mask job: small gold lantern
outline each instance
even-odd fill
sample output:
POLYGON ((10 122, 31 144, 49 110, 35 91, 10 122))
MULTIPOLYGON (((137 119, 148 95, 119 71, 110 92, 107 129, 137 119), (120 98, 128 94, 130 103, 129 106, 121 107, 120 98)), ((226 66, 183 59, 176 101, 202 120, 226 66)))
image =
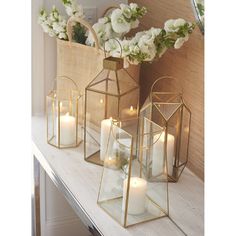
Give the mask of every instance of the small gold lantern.
POLYGON ((58 76, 54 81, 54 87, 52 91, 48 95, 46 98, 47 122, 47 139, 48 143, 58 148, 69 148, 78 146, 81 141, 82 133, 82 118, 80 118, 79 113, 81 114, 82 112, 82 104, 81 97, 78 90, 76 83, 71 79, 65 76, 58 76))
POLYGON ((109 57, 104 59, 103 64, 103 70, 90 82, 85 91, 85 121, 84 125, 85 129, 84 136, 84 152, 85 160, 99 165, 103 165, 106 147, 107 145, 110 127, 110 118, 125 123, 130 126, 137 134, 138 124, 134 124, 130 121, 138 117, 139 109, 139 85, 124 67, 124 62, 122 58, 109 57))
POLYGON ((140 111, 140 126, 143 127, 142 121, 144 117, 150 119, 158 125, 165 128, 165 132, 159 137, 160 141, 159 143, 154 145, 152 152, 148 153, 143 153, 143 164, 149 179, 154 180, 162 173, 157 165, 159 156, 165 155, 167 160, 167 164, 168 178, 170 182, 177 182, 187 163, 188 159, 189 140, 190 136, 191 112, 190 110, 183 100, 182 88, 176 79, 170 76, 163 76, 156 80, 152 86, 149 96, 140 111))
MULTIPOLYGON (((160 175, 153 181, 149 181, 143 168, 142 161, 132 158, 136 148, 134 144, 135 137, 128 133, 126 129, 121 128, 119 123, 112 121, 109 138, 104 162, 103 173, 100 186, 98 198, 98 205, 121 225, 125 227, 149 221, 168 216, 169 212, 168 195, 168 180, 165 163, 164 154, 159 162, 162 175, 160 175)), ((142 133, 140 139, 140 150, 149 150, 152 145, 143 140, 153 140, 154 135, 161 135, 163 128, 155 124, 151 121, 145 118, 144 126, 151 132, 147 133, 142 133)), ((160 142, 157 139, 156 142, 160 142)))

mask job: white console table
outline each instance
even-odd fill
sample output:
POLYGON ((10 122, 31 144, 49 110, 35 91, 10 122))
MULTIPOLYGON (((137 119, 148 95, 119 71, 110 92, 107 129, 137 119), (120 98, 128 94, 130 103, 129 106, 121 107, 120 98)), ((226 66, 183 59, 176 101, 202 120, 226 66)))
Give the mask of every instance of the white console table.
POLYGON ((59 190, 64 196, 85 225, 88 227, 92 235, 117 236, 181 236, 185 235, 198 236, 204 235, 204 186, 202 181, 187 169, 185 169, 178 184, 172 183, 169 184, 170 209, 170 218, 167 217, 130 227, 126 229, 122 227, 102 210, 97 204, 98 188, 102 171, 102 167, 84 161, 83 152, 83 144, 74 149, 64 149, 60 150, 47 144, 46 137, 46 122, 45 117, 32 117, 32 146, 34 162, 34 214, 35 236, 40 236, 40 195, 39 166, 43 168, 59 190))

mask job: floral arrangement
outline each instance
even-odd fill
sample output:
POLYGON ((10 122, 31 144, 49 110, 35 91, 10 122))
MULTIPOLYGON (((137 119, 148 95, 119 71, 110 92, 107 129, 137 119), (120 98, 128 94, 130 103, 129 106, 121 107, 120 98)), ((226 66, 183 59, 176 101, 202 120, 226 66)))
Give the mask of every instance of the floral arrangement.
MULTIPOLYGON (((134 37, 126 38, 125 36, 130 30, 139 27, 139 19, 145 15, 147 11, 145 7, 140 7, 134 3, 128 4, 120 4, 119 8, 115 9, 106 16, 101 18, 92 26, 97 35, 100 47, 105 49, 112 56, 116 57, 121 55, 128 62, 132 64, 138 64, 144 62, 152 62, 155 58, 159 58, 170 48, 179 49, 187 41, 195 26, 195 24, 188 22, 183 19, 171 19, 166 21, 163 29, 159 28, 152 28, 146 31, 138 32, 134 37)), ((45 10, 41 10, 39 17, 39 23, 42 27, 44 31, 52 37, 58 37, 59 39, 68 40, 68 37, 66 31, 66 19, 60 15, 57 9, 53 7, 52 12, 48 15, 45 10)), ((80 43, 86 44, 90 46, 94 46, 94 41, 91 32, 87 32, 80 24, 76 23, 73 27, 73 40, 80 43)), ((77 4, 75 0, 62 0, 68 16, 84 17, 82 6, 77 4)))
MULTIPOLYGON (((113 10, 109 15, 99 19, 98 22, 93 25, 93 29, 94 29, 98 37, 100 45, 103 46, 106 41, 113 38, 118 38, 120 39, 127 33, 132 29, 137 28, 139 24, 139 20, 137 20, 146 14, 146 8, 144 7, 140 8, 137 4, 131 3, 130 5, 122 4, 120 4, 120 8, 113 10)), ((88 34, 88 38, 85 44, 93 46, 94 44, 94 40, 91 33, 88 34)))

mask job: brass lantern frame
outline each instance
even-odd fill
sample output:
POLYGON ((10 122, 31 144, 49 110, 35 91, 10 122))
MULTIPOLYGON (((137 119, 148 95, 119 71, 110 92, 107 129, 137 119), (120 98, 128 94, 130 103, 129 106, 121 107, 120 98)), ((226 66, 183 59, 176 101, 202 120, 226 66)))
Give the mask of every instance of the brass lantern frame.
MULTIPOLYGON (((129 151, 129 154, 127 154, 127 164, 126 168, 120 166, 120 162, 114 169, 114 165, 110 166, 107 162, 104 162, 103 171, 99 188, 97 203, 108 215, 118 222, 121 226, 125 228, 147 222, 167 217, 171 220, 169 216, 169 206, 168 183, 168 177, 167 172, 164 171, 162 176, 156 183, 158 187, 153 190, 152 194, 148 191, 146 191, 145 196, 146 201, 145 212, 137 215, 129 214, 129 206, 131 199, 129 198, 131 185, 131 177, 137 177, 143 179, 147 179, 147 183, 151 185, 147 187, 149 190, 154 186, 152 181, 148 183, 148 180, 145 176, 145 172, 143 172, 143 167, 139 160, 133 158, 133 152, 135 152, 134 139, 135 137, 133 136, 124 129, 120 128, 120 123, 113 120, 110 130, 109 141, 114 140, 123 148, 129 151), (118 196, 109 197, 104 195, 104 189, 107 183, 105 181, 106 179, 110 181, 112 178, 107 179, 108 175, 111 173, 106 171, 116 172, 119 171, 123 171, 124 175, 122 178, 120 173, 118 174, 120 178, 127 180, 127 187, 124 195, 124 184, 123 187, 123 197, 118 192, 118 196), (130 138, 130 145, 128 146, 120 141, 116 134, 120 133, 119 129, 130 138), (118 205, 121 206, 116 202, 121 202, 122 200, 125 205, 124 209, 122 209, 123 213, 121 213, 121 209, 117 209, 118 205), (161 201, 160 198, 164 198, 162 203, 158 205, 158 201, 161 201), (152 195, 155 191, 158 196, 152 195), (117 217, 117 213, 119 210, 119 217, 117 217), (161 191, 156 191, 158 189, 161 191), (162 190, 158 188, 162 188, 162 190), (158 192, 160 195, 159 197, 158 192)), ((151 126, 156 126, 156 124, 146 118, 143 118, 148 121, 151 126)), ((109 154, 109 144, 107 150, 106 161, 108 160, 109 154)), ((163 127, 158 127, 160 132, 164 131, 163 127)), ((144 149, 148 147, 139 146, 138 149, 144 149)), ((154 133, 144 134, 147 135, 152 135, 158 131, 154 131, 154 133)), ((163 154, 163 158, 165 161, 166 166, 166 158, 163 154)), ((108 184, 108 188, 114 184, 108 184)), ((151 133, 154 129, 150 129, 151 133)), ((142 141, 144 139, 141 137, 142 141)))
POLYGON ((74 148, 78 146, 79 146, 82 141, 82 139, 79 135, 78 129, 79 117, 79 102, 82 97, 79 91, 77 84, 70 78, 66 76, 57 76, 54 80, 54 87, 49 93, 46 97, 46 108, 47 130, 47 143, 55 147, 61 149, 74 148), (69 104, 69 109, 67 113, 71 115, 73 112, 75 115, 75 140, 74 144, 70 145, 62 145, 61 140, 61 118, 62 106, 63 102, 68 102, 69 104), (57 84, 59 80, 66 82, 67 80, 66 84, 68 81, 76 88, 74 89, 59 89, 57 88, 57 84), (58 94, 63 93, 64 93, 69 93, 70 98, 68 99, 62 98, 62 100, 58 94), (52 133, 51 135, 49 130, 50 130, 49 126, 50 120, 49 115, 51 111, 52 127, 52 133), (73 110, 73 106, 74 104, 74 108, 73 110), (71 111, 74 110, 74 112, 71 111))
MULTIPOLYGON (((163 122, 161 126, 165 127, 164 140, 164 153, 167 160, 167 155, 168 135, 170 124, 169 124, 171 120, 174 116, 178 115, 177 112, 181 113, 180 114, 177 119, 175 140, 174 149, 175 156, 174 157, 172 174, 170 174, 170 170, 168 170, 168 182, 178 182, 179 179, 183 171, 187 164, 189 157, 189 147, 191 123, 191 118, 192 114, 190 109, 186 104, 183 98, 183 92, 182 87, 179 81, 175 78, 171 76, 162 76, 155 81, 151 87, 149 96, 143 106, 140 110, 140 117, 146 117, 155 122, 155 119, 157 119, 157 112, 159 115, 163 122), (163 80, 173 81, 177 87, 177 91, 171 91, 163 92, 163 88, 161 88, 161 91, 155 91, 155 87, 159 83, 165 81, 163 80), (181 150, 183 137, 183 132, 184 112, 187 113, 188 118, 186 131, 187 133, 187 137, 185 157, 181 159, 181 150), (166 115, 161 109, 162 106, 167 106, 169 105, 174 107, 172 112, 166 115), (183 163, 180 161, 184 159, 183 163)), ((149 166, 146 166, 148 172, 149 166)))
MULTIPOLYGON (((140 87, 138 83, 124 67, 124 58, 118 58, 110 56, 103 60, 103 69, 88 85, 85 90, 85 108, 84 131, 84 159, 89 162, 98 165, 103 166, 103 162, 100 158, 100 149, 91 154, 87 155, 87 139, 88 137, 94 141, 99 147, 100 144, 97 138, 95 138, 88 128, 88 105, 89 93, 91 92, 95 94, 99 94, 104 96, 105 98, 103 102, 105 107, 104 112, 103 119, 112 118, 109 116, 108 101, 110 97, 117 99, 117 106, 112 109, 117 109, 117 116, 111 117, 118 122, 129 122, 134 118, 130 119, 128 118, 126 119, 122 118, 121 101, 124 97, 136 91, 137 91, 137 99, 135 108, 136 110, 136 118, 138 118, 139 110, 139 105, 140 87), (126 91, 122 91, 120 77, 119 79, 119 74, 121 70, 125 73, 134 86, 126 91), (109 92, 109 83, 114 82, 116 87, 115 92, 109 92), (99 89, 93 88, 103 83, 105 87, 104 91, 99 89), (98 80, 99 76, 103 75, 104 72, 107 72, 105 78, 98 80), (109 77, 112 72, 116 75, 114 80, 109 77)), ((136 134, 138 131, 138 123, 137 125, 136 134)))

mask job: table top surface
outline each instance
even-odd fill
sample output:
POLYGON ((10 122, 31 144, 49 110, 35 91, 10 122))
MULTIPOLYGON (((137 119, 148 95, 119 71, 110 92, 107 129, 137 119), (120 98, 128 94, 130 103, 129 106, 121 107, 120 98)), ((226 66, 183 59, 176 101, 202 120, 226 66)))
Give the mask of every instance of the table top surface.
POLYGON ((97 204, 98 191, 102 172, 102 167, 84 161, 83 148, 82 143, 78 148, 66 149, 59 149, 47 144, 46 135, 46 118, 42 116, 36 116, 32 118, 32 139, 33 153, 50 177, 59 180, 57 188, 63 187, 64 191, 63 193, 69 202, 73 207, 77 214, 82 207, 83 212, 88 216, 90 221, 98 230, 103 236, 128 236, 132 235, 139 236, 179 236, 188 235, 197 236, 204 235, 204 185, 202 181, 186 168, 183 173, 178 183, 169 183, 169 202, 170 218, 167 217, 133 226, 125 229, 121 226, 101 209, 97 204))

